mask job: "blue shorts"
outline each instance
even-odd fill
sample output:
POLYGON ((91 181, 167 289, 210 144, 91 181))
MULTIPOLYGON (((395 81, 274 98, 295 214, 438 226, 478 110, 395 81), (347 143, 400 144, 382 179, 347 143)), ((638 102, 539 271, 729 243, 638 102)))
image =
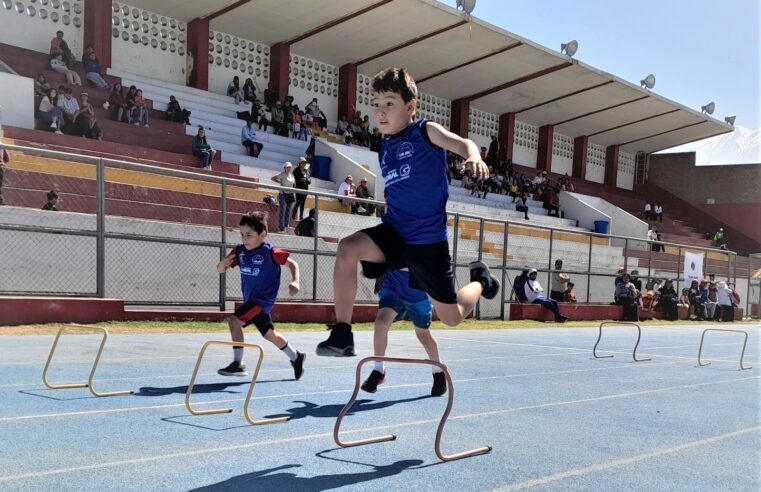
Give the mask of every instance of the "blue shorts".
POLYGON ((424 329, 428 329, 432 320, 432 305, 429 299, 413 302, 406 301, 397 296, 393 291, 382 287, 378 293, 379 297, 379 308, 391 308, 399 315, 404 316, 411 321, 416 328, 424 329))

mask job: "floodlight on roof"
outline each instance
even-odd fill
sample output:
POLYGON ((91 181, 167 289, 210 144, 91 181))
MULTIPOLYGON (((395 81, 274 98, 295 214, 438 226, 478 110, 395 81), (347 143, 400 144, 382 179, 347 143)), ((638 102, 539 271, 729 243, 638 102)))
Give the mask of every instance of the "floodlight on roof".
POLYGON ((578 48, 578 42, 575 40, 569 41, 571 42, 561 44, 561 53, 565 52, 567 56, 571 57, 577 52, 578 48))
POLYGON ((736 118, 736 116, 729 116, 724 118, 724 121, 728 124, 732 126, 734 126, 736 118))
POLYGON ((703 105, 701 108, 702 113, 710 115, 714 113, 715 107, 715 102, 711 102, 706 105, 703 105))
POLYGON ((655 85, 656 80, 654 75, 653 74, 649 74, 649 75, 640 81, 641 87, 649 89, 653 89, 655 85))
POLYGON ((456 8, 461 9, 468 15, 472 14, 476 4, 476 0, 456 0, 456 8))

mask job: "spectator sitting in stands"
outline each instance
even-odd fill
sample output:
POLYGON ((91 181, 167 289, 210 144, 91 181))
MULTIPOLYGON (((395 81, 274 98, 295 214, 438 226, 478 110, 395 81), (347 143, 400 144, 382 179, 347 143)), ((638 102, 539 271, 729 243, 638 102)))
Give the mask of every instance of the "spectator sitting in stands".
POLYGON ((135 85, 131 85, 127 92, 125 98, 127 102, 128 120, 131 125, 134 121, 135 117, 135 113, 137 112, 135 104, 135 100, 137 89, 135 85))
POLYGON ((690 305, 689 300, 689 288, 685 288, 683 289, 682 290, 681 295, 678 300, 677 307, 680 308, 685 308, 689 310, 690 305))
POLYGON ((644 207, 643 216, 645 220, 653 220, 653 217, 652 206, 650 202, 646 202, 644 207))
POLYGON ((74 124, 80 108, 77 99, 73 98, 71 88, 64 88, 63 97, 60 95, 57 96, 57 107, 60 108, 64 116, 63 126, 59 123, 59 129, 63 131, 64 133, 73 135, 75 132, 74 124))
MULTIPOLYGON (((356 198, 369 199, 371 200, 375 198, 371 195, 367 186, 368 180, 364 177, 360 179, 360 184, 356 190, 356 198)), ((375 204, 368 204, 358 203, 357 213, 361 215, 366 215, 371 216, 375 211, 375 204)))
POLYGON ((718 290, 716 284, 705 279, 703 279, 701 283, 701 296, 700 301, 704 311, 705 320, 713 321, 716 319, 718 300, 717 292, 718 290))
POLYGON ((144 99, 142 90, 138 89, 134 95, 132 113, 133 125, 138 126, 142 125, 147 128, 149 127, 149 113, 144 99))
MULTIPOLYGON (((379 152, 383 138, 379 131, 377 127, 374 127, 370 136, 370 150, 375 152, 379 152)), ((454 155, 454 153, 447 153, 450 155, 454 155)))
POLYGON ((98 60, 95 52, 93 46, 88 46, 86 54, 83 57, 83 66, 86 77, 91 83, 100 88, 105 89, 109 88, 109 84, 103 77, 101 73, 102 72, 102 68, 98 60))
POLYGON ((692 320, 697 319, 698 321, 702 321, 705 319, 703 306, 701 302, 701 288, 699 282, 696 280, 692 280, 691 285, 688 291, 688 300, 690 311, 689 318, 692 320))
POLYGON ((546 207, 548 212, 548 216, 552 216, 559 217, 560 213, 559 206, 559 196, 557 192, 552 192, 549 196, 547 201, 547 205, 546 207))
POLYGON ((567 289, 563 293, 563 302, 568 303, 576 303, 577 301, 575 293, 573 289, 575 285, 573 282, 567 282, 567 289))
POLYGON ((349 129, 349 123, 345 115, 342 115, 338 121, 335 133, 340 136, 344 136, 345 134, 349 129))
POLYGON ((719 229, 714 235, 713 239, 715 244, 721 249, 727 249, 726 244, 726 240, 725 233, 723 227, 720 227, 719 229))
POLYGON ((294 231, 295 235, 299 236, 308 237, 314 237, 316 228, 315 213, 315 208, 309 210, 308 217, 300 221, 297 225, 294 231))
POLYGON ((561 179, 561 189, 564 191, 570 192, 574 192, 575 188, 570 178, 567 175, 562 178, 561 179))
POLYGON ((679 299, 673 285, 673 281, 669 279, 665 281, 665 284, 660 288, 658 300, 658 305, 662 307, 664 311, 664 320, 674 321, 678 319, 678 312, 677 303, 679 299))
POLYGON ((309 131, 307 127, 304 123, 304 115, 303 111, 299 111, 293 115, 293 128, 292 137, 297 139, 307 141, 308 139, 308 133, 309 131))
POLYGON ((325 115, 320 108, 318 102, 318 98, 314 98, 311 102, 307 104, 305 108, 305 112, 312 116, 313 121, 318 125, 321 130, 327 126, 327 119, 325 115))
POLYGON ((244 92, 240 86, 239 78, 236 74, 233 79, 229 84, 227 88, 227 96, 234 97, 235 104, 239 104, 245 100, 244 92))
POLYGON ((528 203, 528 193, 524 191, 521 195, 516 204, 516 211, 524 213, 524 219, 529 221, 528 210, 529 210, 528 203))
POLYGON ((560 259, 555 259, 554 270, 551 279, 551 283, 550 298, 558 302, 563 302, 564 293, 566 290, 566 285, 570 280, 570 276, 562 273, 563 261, 560 259))
POLYGON ((102 132, 95 117, 95 112, 93 107, 89 100, 89 94, 85 92, 80 93, 79 109, 76 114, 75 120, 76 128, 76 135, 85 137, 91 139, 102 140, 102 132))
POLYGON ((536 269, 531 269, 528 276, 528 279, 525 284, 525 295, 528 301, 533 304, 539 304, 553 313, 555 317, 555 321, 561 323, 565 322, 568 318, 562 315, 559 310, 558 303, 543 296, 544 290, 538 281, 536 280, 538 273, 536 269))
POLYGON ((513 286, 510 298, 511 301, 516 300, 519 302, 524 303, 528 302, 526 295, 525 289, 525 285, 528 279, 529 267, 524 267, 520 275, 516 276, 513 282, 513 286))
POLYGON ((268 88, 264 92, 264 106, 270 110, 275 106, 276 102, 276 97, 275 92, 273 86, 273 79, 271 78, 268 84, 268 88))
POLYGON ((511 203, 515 203, 516 199, 519 197, 519 188, 517 179, 513 178, 509 178, 512 180, 509 184, 509 194, 513 199, 511 203))
POLYGON ((243 96, 244 100, 249 102, 253 105, 256 100, 256 87, 252 79, 253 78, 247 78, 242 88, 243 96))
POLYGON ((541 185, 545 182, 545 178, 542 172, 543 171, 538 171, 536 175, 531 182, 532 189, 535 191, 538 190, 541 185))
POLYGON ((205 130, 202 126, 198 128, 197 135, 193 137, 192 151, 193 155, 200 158, 203 169, 210 170, 216 151, 207 141, 205 131, 205 130))
POLYGON ((81 79, 78 73, 73 70, 69 69, 66 63, 62 54, 58 54, 51 57, 50 60, 50 65, 51 69, 65 76, 68 83, 72 85, 82 86, 81 79))
POLYGON ((632 270, 630 277, 631 281, 635 286, 638 291, 642 291, 642 281, 639 277, 639 273, 638 270, 632 270))
POLYGON ((363 135, 363 141, 365 142, 365 146, 369 147, 370 143, 370 126, 369 115, 364 115, 361 126, 363 135))
POLYGON ((34 81, 34 88, 35 96, 40 97, 47 96, 52 87, 48 82, 44 74, 39 73, 34 81))
POLYGON ((718 313, 717 317, 719 322, 730 322, 734 321, 734 310, 735 304, 732 299, 735 295, 734 291, 728 287, 727 283, 721 280, 718 284, 717 294, 718 306, 718 313))
POLYGON ((131 123, 131 116, 122 85, 116 82, 109 94, 109 97, 107 102, 108 106, 112 112, 112 117, 117 121, 131 123))
MULTIPOLYGON (((353 182, 353 178, 351 175, 347 175, 345 179, 339 186, 337 194, 340 196, 352 197, 356 197, 356 188, 353 182)), ((353 200, 343 199, 339 199, 339 203, 345 207, 351 207, 351 211, 353 214, 357 213, 357 204, 353 200)))
POLYGON ((43 205, 42 210, 53 211, 58 211, 57 207, 59 200, 59 196, 55 190, 52 190, 46 193, 47 202, 43 205))
POLYGON ((272 117, 270 123, 274 130, 275 134, 282 136, 287 136, 288 129, 285 118, 285 113, 281 101, 276 101, 275 106, 272 110, 272 117))
POLYGON ((51 58, 56 57, 60 55, 62 60, 68 68, 75 65, 75 57, 64 38, 64 32, 59 30, 54 38, 51 40, 49 53, 51 58))
POLYGON ((629 274, 623 274, 621 282, 616 284, 614 296, 616 300, 616 304, 623 306, 623 321, 637 321, 639 320, 637 308, 638 307, 637 300, 639 293, 633 283, 631 283, 629 274))
MULTIPOLYGON (((260 116, 258 122, 258 130, 261 130, 267 133, 267 129, 270 124, 272 115, 271 111, 266 111, 260 104, 258 110, 260 116)), ((259 104, 257 102, 255 105, 259 104)))
POLYGON ((253 121, 247 121, 241 131, 241 144, 246 147, 250 156, 259 158, 258 157, 263 147, 261 143, 255 141, 256 134, 253 128, 253 121))
POLYGON ((57 89, 51 88, 48 94, 43 96, 38 107, 38 117, 44 122, 57 134, 62 134, 60 127, 63 127, 65 121, 63 112, 56 105, 58 97, 57 89))
POLYGON ((654 206, 653 214, 652 215, 654 220, 656 219, 662 222, 663 212, 662 206, 660 204, 656 203, 654 206))
POLYGON ((183 123, 189 126, 189 116, 191 115, 191 111, 182 108, 174 95, 170 95, 170 99, 167 106, 166 115, 166 119, 173 122, 179 123, 183 123))

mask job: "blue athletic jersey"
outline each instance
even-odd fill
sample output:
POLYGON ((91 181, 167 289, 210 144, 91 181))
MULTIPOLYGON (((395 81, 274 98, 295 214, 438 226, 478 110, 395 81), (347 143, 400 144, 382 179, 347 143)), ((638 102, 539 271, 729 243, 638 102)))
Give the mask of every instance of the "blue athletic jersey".
POLYGON ((261 307, 264 313, 269 313, 274 305, 276 300, 280 284, 281 265, 285 264, 289 256, 289 252, 273 247, 268 243, 263 243, 260 247, 249 251, 241 244, 237 246, 227 255, 234 258, 231 267, 239 266, 244 302, 252 302, 261 307))
POLYGON ((396 270, 385 274, 383 282, 383 288, 392 292, 403 301, 414 303, 421 301, 428 301, 428 296, 424 291, 412 288, 408 285, 410 279, 408 271, 396 270))
POLYGON ((402 236, 408 244, 429 244, 446 241, 448 237, 446 207, 448 198, 447 159, 446 150, 436 147, 430 142, 425 128, 426 119, 417 121, 398 134, 385 136, 379 154, 380 166, 385 183, 387 212, 382 218, 382 222, 391 224, 402 236))

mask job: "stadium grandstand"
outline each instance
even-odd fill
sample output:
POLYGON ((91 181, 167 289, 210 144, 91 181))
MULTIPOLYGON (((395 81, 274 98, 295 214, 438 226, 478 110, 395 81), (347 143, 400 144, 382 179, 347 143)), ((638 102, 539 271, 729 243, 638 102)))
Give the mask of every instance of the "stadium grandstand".
MULTIPOLYGON (((7 150, 0 211, 0 324, 64 321, 87 322, 184 316, 221 320, 241 296, 237 274, 218 275, 211 266, 235 243, 238 215, 250 210, 268 211, 272 243, 292 250, 302 266, 302 290, 294 300, 276 306, 275 320, 326 322, 332 318, 333 262, 339 240, 379 221, 383 208, 383 180, 373 136, 372 77, 386 66, 406 66, 415 77, 419 91, 417 117, 434 121, 479 145, 493 173, 489 182, 473 181, 452 158, 448 209, 451 250, 459 281, 467 281, 467 263, 480 259, 493 268, 505 287, 496 299, 480 302, 478 318, 545 319, 538 306, 522 305, 511 290, 515 278, 533 267, 549 292, 557 258, 574 283, 577 302, 560 308, 571 319, 621 319, 621 305, 614 305, 614 279, 623 272, 637 272, 643 284, 676 278, 680 286, 693 275, 727 282, 742 296, 734 318, 760 314, 758 221, 731 219, 731 203, 711 203, 705 208, 675 188, 672 170, 678 166, 700 184, 717 176, 694 170, 694 155, 656 152, 734 131, 732 125, 631 82, 588 65, 565 52, 550 49, 433 0, 337 0, 309 3, 309 12, 281 0, 223 2, 162 0, 33 2, 26 0, 0 3, 0 121, 3 147, 7 150), (312 176, 304 208, 316 210, 317 233, 313 238, 293 234, 301 215, 287 211, 283 225, 275 175, 304 157, 310 162, 312 176), (350 175, 357 186, 364 178, 370 200, 349 204, 336 193, 350 175), (255 151, 241 144, 245 120, 253 120, 255 151), (526 193, 525 208, 518 212, 512 184, 526 193), (393 31, 376 19, 394 19, 393 31), (199 142, 217 152, 204 154, 199 142), (80 110, 68 112, 75 99, 80 110)), ((740 197, 757 201, 760 174, 757 167, 721 178, 743 190, 740 197)), ((355 319, 375 319, 373 282, 361 278, 355 319)), ((642 310, 641 317, 662 315, 642 310)))

